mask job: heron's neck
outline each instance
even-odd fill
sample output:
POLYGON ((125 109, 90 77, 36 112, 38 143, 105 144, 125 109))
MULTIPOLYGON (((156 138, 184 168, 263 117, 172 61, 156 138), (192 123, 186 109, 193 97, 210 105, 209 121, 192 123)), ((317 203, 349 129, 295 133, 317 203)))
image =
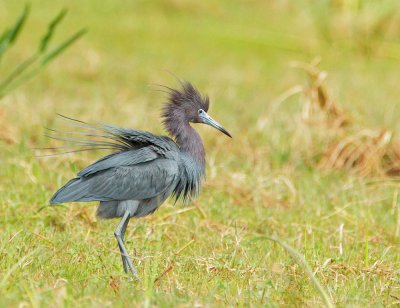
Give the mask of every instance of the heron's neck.
POLYGON ((191 127, 189 123, 184 121, 178 121, 174 121, 169 123, 167 121, 167 127, 170 134, 174 136, 178 145, 182 151, 187 153, 193 157, 204 169, 205 166, 205 152, 204 148, 203 143, 200 136, 195 129, 191 127))

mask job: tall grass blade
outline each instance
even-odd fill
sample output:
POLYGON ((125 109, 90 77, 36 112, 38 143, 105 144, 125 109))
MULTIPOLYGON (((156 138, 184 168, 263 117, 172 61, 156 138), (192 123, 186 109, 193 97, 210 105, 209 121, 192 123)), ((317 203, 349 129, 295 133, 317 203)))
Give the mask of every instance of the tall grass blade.
POLYGON ((8 43, 9 35, 11 30, 7 28, 6 28, 0 37, 0 48, 3 48, 3 44, 5 44, 6 40, 8 43))
POLYGON ((64 9, 49 23, 48 28, 46 33, 42 38, 40 42, 39 49, 39 53, 43 53, 46 51, 49 44, 57 27, 67 14, 67 11, 68 10, 64 9))
POLYGON ((32 65, 34 64, 37 59, 37 55, 35 54, 22 62, 7 76, 5 80, 0 83, 0 98, 2 93, 6 92, 7 87, 17 78, 32 65))
MULTIPOLYGON (((87 33, 85 29, 80 30, 70 37, 47 54, 45 54, 55 33, 58 26, 67 14, 67 10, 63 9, 57 14, 48 25, 46 33, 41 38, 37 51, 25 60, 18 64, 0 83, 0 99, 13 89, 23 84, 38 73, 51 61, 58 56, 84 34, 87 33)), ((2 55, 7 49, 17 38, 28 16, 30 10, 30 6, 26 6, 24 11, 15 24, 11 29, 7 29, 0 38, 0 61, 2 55)))
POLYGON ((309 277, 312 282, 319 293, 324 302, 326 307, 333 308, 334 306, 329 296, 316 277, 308 264, 305 259, 297 250, 273 236, 260 236, 253 238, 254 240, 265 239, 272 241, 276 243, 282 247, 285 251, 289 253, 294 260, 300 265, 309 277))
POLYGON ((29 14, 30 10, 30 6, 26 5, 23 12, 16 22, 12 28, 8 29, 5 31, 0 39, 0 60, 5 52, 8 48, 10 46, 15 42, 22 29, 29 14))
POLYGON ((22 14, 18 19, 16 23, 12 29, 11 30, 9 40, 10 44, 14 43, 23 27, 28 16, 30 11, 30 6, 28 5, 26 5, 22 14))
POLYGON ((76 33, 66 40, 61 44, 50 52, 42 59, 41 64, 43 66, 47 65, 50 62, 64 51, 71 45, 86 33, 87 31, 86 29, 82 29, 76 33))

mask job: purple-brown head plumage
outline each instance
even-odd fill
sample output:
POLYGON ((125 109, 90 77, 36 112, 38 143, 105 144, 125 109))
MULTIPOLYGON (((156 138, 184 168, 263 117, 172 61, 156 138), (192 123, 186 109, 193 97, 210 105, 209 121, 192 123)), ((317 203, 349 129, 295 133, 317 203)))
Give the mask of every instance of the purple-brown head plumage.
POLYGON ((203 123, 214 127, 230 137, 232 136, 220 125, 207 114, 209 107, 209 100, 208 96, 204 96, 190 83, 186 81, 181 81, 181 88, 179 90, 166 87, 168 95, 168 100, 163 108, 162 114, 163 122, 165 127, 172 136, 178 136, 188 123, 203 123))
POLYGON ((187 122, 199 123, 198 110, 203 110, 207 112, 209 108, 209 100, 208 96, 202 96, 198 90, 189 82, 183 81, 181 84, 182 88, 179 90, 168 88, 168 93, 169 95, 167 103, 164 106, 162 116, 164 120, 165 120, 173 116, 174 118, 181 119, 187 122))

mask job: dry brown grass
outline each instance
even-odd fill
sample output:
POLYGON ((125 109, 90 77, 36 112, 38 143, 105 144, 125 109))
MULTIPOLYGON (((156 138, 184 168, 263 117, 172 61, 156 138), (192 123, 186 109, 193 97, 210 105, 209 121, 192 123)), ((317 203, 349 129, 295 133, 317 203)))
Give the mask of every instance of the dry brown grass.
POLYGON ((320 58, 315 58, 311 63, 297 62, 292 62, 291 66, 303 70, 307 75, 309 83, 308 86, 302 88, 305 98, 302 115, 305 120, 315 123, 316 118, 318 118, 330 127, 335 128, 341 128, 350 124, 351 122, 349 115, 345 112, 338 102, 335 101, 330 94, 326 84, 326 80, 328 75, 326 71, 321 70, 318 66, 320 62, 320 58), (322 119, 318 116, 322 115, 322 119))
POLYGON ((395 137, 394 133, 386 129, 376 130, 362 129, 351 133, 345 132, 340 139, 329 144, 319 164, 320 167, 326 170, 333 169, 343 169, 349 171, 354 171, 363 176, 373 175, 388 176, 400 176, 400 141, 395 137))
POLYGON ((293 62, 292 67, 298 68, 306 72, 309 81, 309 85, 301 88, 305 98, 302 110, 302 118, 304 122, 315 127, 330 131, 325 136, 332 138, 327 143, 321 157, 317 163, 318 167, 324 170, 340 169, 356 173, 362 176, 400 176, 400 141, 394 132, 384 128, 372 130, 368 128, 360 127, 353 121, 351 117, 331 95, 326 83, 327 73, 319 68, 320 59, 315 59, 311 63, 293 62))

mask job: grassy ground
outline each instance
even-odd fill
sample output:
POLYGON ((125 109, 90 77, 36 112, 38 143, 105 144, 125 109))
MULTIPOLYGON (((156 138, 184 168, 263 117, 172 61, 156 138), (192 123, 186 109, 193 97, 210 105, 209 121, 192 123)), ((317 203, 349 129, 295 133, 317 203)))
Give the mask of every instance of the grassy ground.
MULTIPOLYGON (((374 172, 362 177, 357 171, 331 170, 318 168, 327 144, 362 128, 399 130, 398 73, 400 68, 399 11, 397 1, 334 1, 335 5, 302 1, 220 1, 142 1, 68 1, 70 13, 60 33, 68 34, 85 25, 90 32, 36 79, 0 101, 0 306, 154 306, 320 306, 324 303, 301 265, 277 244, 255 237, 274 234, 302 254, 334 303, 339 306, 385 306, 400 304, 400 251, 399 244, 400 205, 398 180, 374 172), (78 204, 50 207, 48 201, 54 191, 84 166, 103 153, 94 153, 38 159, 32 149, 57 144, 44 137, 44 126, 63 128, 63 122, 56 118, 56 112, 87 121, 100 121, 162 133, 158 115, 164 96, 149 90, 148 83, 160 83, 173 86, 177 83, 166 70, 191 81, 211 97, 211 114, 234 135, 232 141, 208 127, 198 127, 207 148, 207 179, 200 196, 189 208, 166 203, 152 216, 130 223, 126 237, 127 247, 143 281, 137 284, 124 274, 113 232, 118 222, 96 220, 94 204, 78 204), (321 67, 329 73, 327 84, 331 95, 343 108, 353 122, 351 130, 328 127, 320 113, 305 118, 306 95, 295 95, 280 101, 281 94, 294 86, 307 84, 306 74, 289 66, 292 61, 308 61, 321 57, 321 67)), ((33 49, 48 20, 65 5, 64 1, 34 0, 28 30, 0 68, 6 70, 33 49)), ((14 20, 23 7, 19 1, 0 1, 0 27, 14 20)))

